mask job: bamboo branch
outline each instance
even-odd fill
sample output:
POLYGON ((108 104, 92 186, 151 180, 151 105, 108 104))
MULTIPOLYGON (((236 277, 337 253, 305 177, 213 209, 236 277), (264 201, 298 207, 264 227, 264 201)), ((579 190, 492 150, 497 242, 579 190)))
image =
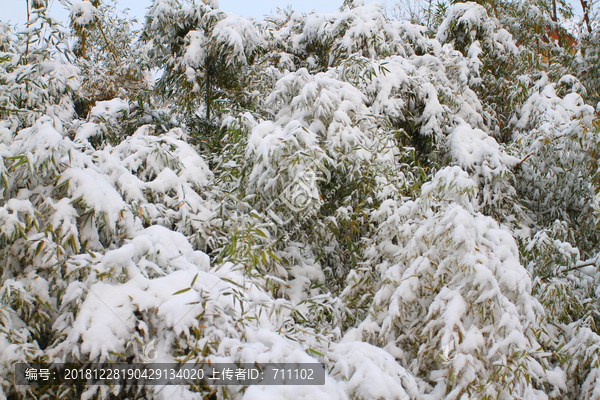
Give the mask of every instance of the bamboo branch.
MULTIPOLYGON (((26 0, 27 18, 27 26, 29 26, 30 18, 29 4, 29 0, 26 0)), ((29 42, 29 35, 27 38, 26 53, 26 57, 28 56, 29 42)))
POLYGON ((576 269, 587 266, 595 265, 598 261, 599 256, 597 254, 597 256, 585 261, 581 261, 577 263, 575 267, 572 269, 576 269))
POLYGON ((98 28, 104 39, 111 54, 112 55, 115 62, 118 62, 116 57, 116 53, 112 47, 105 34, 100 23, 100 21, 98 21, 98 28))
MULTIPOLYGON (((585 261, 581 261, 577 262, 575 266, 572 268, 563 271, 563 273, 566 273, 578 270, 578 269, 589 266, 595 266, 598 261, 599 255, 595 257, 585 261)), ((543 281, 553 277, 557 277, 555 273, 552 273, 539 278, 543 281)), ((560 272, 562 271, 558 271, 556 272, 560 272)))
POLYGON ((518 169, 521 165, 522 164, 530 157, 535 153, 531 153, 529 154, 518 163, 513 169, 514 170, 518 169))
POLYGON ((580 0, 580 1, 582 8, 583 14, 583 18, 586 24, 588 32, 588 33, 592 34, 590 33, 592 32, 589 20, 589 15, 588 2, 585 0, 580 0))
POLYGON ((31 110, 23 109, 16 109, 5 107, 1 107, 0 105, 0 111, 9 112, 19 112, 23 113, 36 112, 41 112, 41 110, 37 110, 35 109, 31 110))

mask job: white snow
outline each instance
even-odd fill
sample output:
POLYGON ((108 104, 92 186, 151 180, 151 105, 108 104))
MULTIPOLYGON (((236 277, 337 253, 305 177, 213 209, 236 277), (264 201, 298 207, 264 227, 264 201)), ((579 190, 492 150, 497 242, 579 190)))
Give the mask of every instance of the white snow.
POLYGON ((98 10, 94 7, 90 1, 76 1, 72 3, 70 10, 70 15, 72 20, 75 25, 87 25, 94 21, 98 14, 98 10))
POLYGON ((128 102, 119 98, 116 98, 111 100, 105 101, 101 101, 97 102, 95 106, 90 110, 90 115, 100 117, 107 119, 112 118, 117 118, 119 112, 126 111, 129 107, 128 102))
MULTIPOLYGON (((508 126, 485 93, 491 59, 514 66, 525 62, 511 33, 481 5, 472 2, 451 4, 433 40, 428 28, 386 18, 382 3, 350 0, 337 13, 303 15, 285 10, 265 21, 248 20, 220 10, 216 0, 191 3, 157 0, 150 7, 137 59, 150 62, 165 77, 152 90, 173 90, 178 99, 160 98, 148 90, 149 101, 138 105, 132 88, 121 86, 118 98, 96 102, 87 116, 76 115, 75 97, 97 99, 84 77, 103 64, 90 57, 80 70, 48 40, 47 47, 28 48, 23 37, 38 28, 17 34, 0 22, 0 236, 0 399, 12 388, 11 364, 45 358, 51 362, 140 361, 144 346, 155 342, 158 362, 324 362, 327 372, 323 386, 252 386, 218 394, 238 399, 461 399, 484 394, 529 399, 568 398, 578 372, 582 399, 600 399, 600 337, 581 320, 570 322, 575 310, 591 311, 597 289, 598 259, 594 244, 599 200, 593 176, 599 143, 596 116, 581 76, 525 72, 507 84, 508 126), (209 123, 225 133, 218 151, 191 142, 199 136, 178 100, 204 116, 207 82, 216 98, 209 123), (239 90, 211 77, 214 61, 244 85, 239 90), (550 357, 559 345, 571 364, 550 357), (40 331, 53 340, 40 342, 40 331), (508 380, 495 379, 509 370, 508 380)), ((103 15, 88 1, 77 1, 70 8, 74 29, 114 29, 103 22, 91 27, 103 15)), ((155 398, 198 398, 188 387, 165 387, 155 398)), ((109 397, 107 387, 87 388, 81 398, 109 397)), ((146 76, 139 65, 123 60, 123 66, 146 76)))

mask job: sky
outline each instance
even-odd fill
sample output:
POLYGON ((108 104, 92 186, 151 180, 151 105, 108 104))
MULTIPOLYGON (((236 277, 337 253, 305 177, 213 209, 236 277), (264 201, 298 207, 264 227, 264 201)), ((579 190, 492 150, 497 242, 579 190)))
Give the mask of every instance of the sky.
MULTIPOLYGON (((343 0, 219 0, 220 8, 241 16, 261 19, 266 14, 272 14, 279 8, 285 8, 290 4, 295 11, 302 12, 334 12, 343 4, 343 0)), ((27 21, 26 0, 0 0, 0 21, 16 24, 23 24, 27 21)), ((117 9, 130 9, 129 15, 136 17, 138 21, 143 22, 146 10, 153 0, 117 0, 117 9)), ((61 22, 68 23, 68 12, 58 0, 50 0, 50 14, 61 22)), ((581 14, 581 7, 578 0, 570 0, 576 14, 581 14)), ((378 0, 390 9, 396 4, 396 0, 378 0)), ((375 0, 365 0, 366 4, 375 0)))
MULTIPOLYGON (((220 8, 238 15, 246 17, 252 17, 260 19, 266 14, 274 13, 279 8, 285 8, 290 4, 295 11, 302 12, 309 12, 313 11, 324 12, 334 12, 343 4, 343 0, 256 0, 252 1, 248 0, 219 0, 220 8)), ((27 21, 26 4, 26 0, 0 0, 0 20, 4 22, 11 22, 11 24, 23 24, 27 21)), ((139 21, 143 21, 146 10, 152 2, 151 0, 118 0, 117 5, 118 9, 130 8, 129 12, 130 16, 135 16, 139 21)), ((51 4, 50 9, 52 16, 61 21, 68 21, 68 13, 58 0, 50 0, 51 4)), ((393 0, 387 0, 387 3, 393 4, 393 0)), ((380 0, 380 2, 385 4, 386 0, 380 0)), ((366 4, 374 0, 366 0, 366 4)))

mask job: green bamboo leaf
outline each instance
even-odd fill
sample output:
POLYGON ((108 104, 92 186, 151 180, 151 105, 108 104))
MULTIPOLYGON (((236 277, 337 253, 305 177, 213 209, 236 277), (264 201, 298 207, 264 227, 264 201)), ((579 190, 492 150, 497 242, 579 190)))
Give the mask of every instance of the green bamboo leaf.
POLYGON ((260 236, 264 238, 267 238, 267 236, 262 230, 258 229, 256 229, 256 233, 260 236))
POLYGON ((126 356, 124 354, 115 352, 113 351, 108 351, 109 354, 120 357, 124 359, 126 359, 126 356))
POLYGON ((34 257, 38 257, 37 256, 40 252, 42 249, 44 245, 44 242, 42 241, 41 240, 37 247, 35 253, 34 257))
POLYGON ((191 287, 187 288, 186 288, 178 291, 172 294, 172 295, 176 295, 184 293, 192 289, 191 288, 191 287))
POLYGON ((267 252, 267 253, 269 256, 278 262, 281 262, 281 259, 273 254, 269 249, 267 252))
POLYGON ((19 161, 14 164, 10 167, 9 172, 11 172, 21 165, 27 163, 27 157, 23 156, 19 157, 14 157, 16 158, 14 159, 19 158, 19 161))
POLYGON ((227 278, 223 277, 221 279, 225 281, 241 288, 243 288, 242 286, 235 282, 227 278))
POLYGON ((323 357, 325 356, 321 353, 311 348, 310 348, 306 350, 308 351, 307 352, 317 355, 321 357, 323 357))

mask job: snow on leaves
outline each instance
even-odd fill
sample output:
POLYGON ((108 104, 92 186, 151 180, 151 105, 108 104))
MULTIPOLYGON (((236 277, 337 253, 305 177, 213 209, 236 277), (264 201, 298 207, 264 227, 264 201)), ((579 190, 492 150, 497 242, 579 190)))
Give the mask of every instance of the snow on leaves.
MULTIPOLYGON (((338 13, 301 15, 287 9, 265 21, 248 20, 220 10, 216 1, 157 0, 150 6, 140 41, 141 69, 159 68, 162 72, 154 87, 136 97, 124 90, 82 105, 79 94, 81 71, 64 58, 38 47, 28 56, 23 35, 16 46, 9 27, 0 24, 0 328, 0 395, 13 396, 12 365, 18 361, 75 362, 141 360, 143 345, 153 342, 159 362, 324 362, 327 370, 325 386, 296 388, 268 386, 201 388, 203 395, 221 398, 426 399, 599 397, 597 277, 597 183, 598 125, 593 107, 586 105, 586 86, 574 74, 556 78, 541 71, 523 70, 507 90, 506 103, 517 107, 504 120, 512 135, 500 135, 491 93, 483 95, 493 62, 518 62, 523 50, 484 5, 460 2, 451 6, 436 33, 408 22, 389 20, 380 4, 347 0, 338 13)), ((106 16, 89 2, 76 2, 71 9, 74 30, 82 33, 106 16)), ((144 394, 156 398, 195 398, 191 387, 171 387, 159 392, 147 387, 144 394)), ((82 398, 108 398, 108 387, 87 387, 82 398)))

